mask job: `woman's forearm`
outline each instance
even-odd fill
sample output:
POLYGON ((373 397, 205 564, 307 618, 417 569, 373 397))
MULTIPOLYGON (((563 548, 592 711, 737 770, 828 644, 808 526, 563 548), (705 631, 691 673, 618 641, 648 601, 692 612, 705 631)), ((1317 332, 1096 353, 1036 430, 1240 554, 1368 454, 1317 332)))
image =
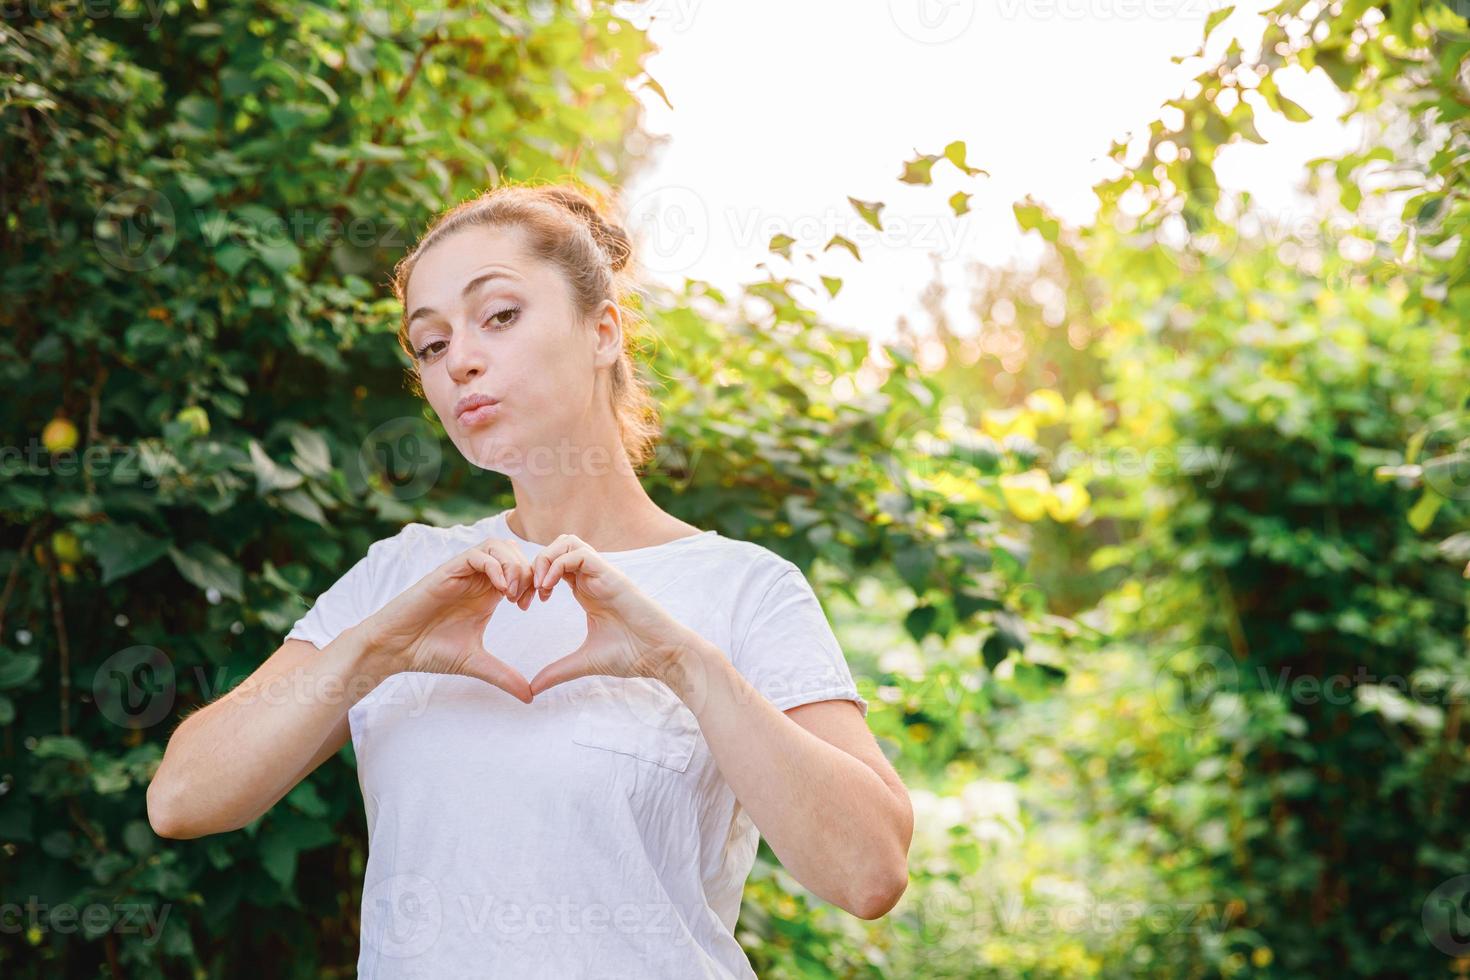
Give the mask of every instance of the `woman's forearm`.
POLYGON ((865 919, 884 915, 905 889, 911 817, 909 808, 868 764, 803 728, 753 688, 719 649, 696 634, 659 675, 694 713, 722 775, 786 869, 813 893, 865 919))
POLYGON ((226 695, 189 715, 171 734, 161 763, 147 790, 149 821, 160 836, 185 839, 238 829, 264 813, 289 791, 297 777, 343 722, 350 707, 374 688, 389 672, 385 655, 369 642, 371 633, 365 625, 345 631, 321 650, 293 665, 271 658, 226 695))

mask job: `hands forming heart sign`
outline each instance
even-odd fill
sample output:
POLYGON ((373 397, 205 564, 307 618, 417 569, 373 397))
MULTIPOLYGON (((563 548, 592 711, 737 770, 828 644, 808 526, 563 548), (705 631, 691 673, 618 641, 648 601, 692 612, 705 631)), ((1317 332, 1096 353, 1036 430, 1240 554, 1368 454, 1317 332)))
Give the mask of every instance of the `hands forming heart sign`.
POLYGON ((655 677, 689 644, 691 631, 643 593, 628 577, 578 537, 566 533, 549 544, 529 563, 513 541, 493 537, 451 558, 388 603, 362 625, 371 644, 394 655, 397 670, 466 675, 479 678, 530 704, 536 694, 564 681, 595 674, 625 677, 655 677), (544 602, 563 579, 587 615, 587 638, 575 650, 545 666, 531 681, 483 647, 483 633, 503 597, 524 611, 538 597, 544 602))

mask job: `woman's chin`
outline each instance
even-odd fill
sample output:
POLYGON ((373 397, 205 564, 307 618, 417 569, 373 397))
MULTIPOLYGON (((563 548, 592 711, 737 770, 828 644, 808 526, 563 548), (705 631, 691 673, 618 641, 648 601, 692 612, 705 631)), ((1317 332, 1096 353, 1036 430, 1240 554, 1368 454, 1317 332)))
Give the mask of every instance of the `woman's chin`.
POLYGON ((482 431, 470 431, 455 441, 461 452, 470 463, 478 468, 498 472, 508 476, 513 474, 518 467, 517 461, 520 457, 513 446, 501 438, 482 431))

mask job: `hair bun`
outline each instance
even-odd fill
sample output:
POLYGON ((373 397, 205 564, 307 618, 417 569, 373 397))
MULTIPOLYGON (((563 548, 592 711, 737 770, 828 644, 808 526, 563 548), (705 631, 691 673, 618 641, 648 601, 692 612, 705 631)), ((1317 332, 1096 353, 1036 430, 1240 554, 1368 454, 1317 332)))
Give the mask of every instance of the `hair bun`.
POLYGON ((633 251, 631 239, 620 225, 607 221, 588 197, 571 187, 561 186, 550 189, 547 195, 564 207, 581 217, 588 226, 594 239, 607 255, 611 269, 615 271, 621 270, 627 263, 633 251))
POLYGON ((628 235, 621 226, 607 221, 600 215, 594 213, 589 220, 595 238, 608 255, 611 268, 615 271, 621 270, 626 264, 632 253, 632 245, 628 235))

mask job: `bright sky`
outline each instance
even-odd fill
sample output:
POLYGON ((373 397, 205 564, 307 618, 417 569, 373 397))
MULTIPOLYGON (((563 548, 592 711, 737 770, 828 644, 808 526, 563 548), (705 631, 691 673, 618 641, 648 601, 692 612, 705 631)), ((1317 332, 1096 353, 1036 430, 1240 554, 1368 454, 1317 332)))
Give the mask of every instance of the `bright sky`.
MULTIPOLYGON (((1222 0, 899 0, 712 3, 698 0, 647 0, 614 8, 638 26, 646 25, 659 49, 646 63, 673 103, 673 112, 649 89, 642 90, 649 132, 667 137, 644 178, 623 188, 646 272, 676 284, 686 275, 727 287, 765 277, 754 265, 767 260, 780 275, 794 270, 766 247, 779 231, 798 239, 792 253, 818 250, 837 232, 862 247, 861 265, 840 248, 795 268, 820 290, 817 272, 845 280, 837 299, 810 298, 831 322, 887 339, 902 313, 924 328, 918 297, 933 275, 930 255, 938 253, 954 328, 967 330, 968 262, 1001 262, 1027 254, 1009 206, 1030 193, 1073 221, 1085 221, 1097 207, 1090 186, 1106 173, 1108 147, 1146 126, 1199 69, 1199 62, 1170 63, 1198 49, 1206 17, 1222 0), (970 164, 991 174, 966 178, 946 162, 935 163, 933 186, 913 187, 896 181, 905 160, 965 140, 970 164), (886 202, 883 236, 864 223, 845 199, 886 202), (946 199, 958 189, 974 193, 969 215, 954 218, 946 199)), ((1282 90, 1315 115, 1311 123, 1296 124, 1258 113, 1258 130, 1270 143, 1222 152, 1218 169, 1222 184, 1247 187, 1268 207, 1290 215, 1304 160, 1351 148, 1350 133, 1333 118, 1340 104, 1331 83, 1319 77, 1282 78, 1282 90)), ((1259 34, 1260 0, 1246 0, 1211 38, 1212 52, 1238 33, 1248 51, 1259 34)))

